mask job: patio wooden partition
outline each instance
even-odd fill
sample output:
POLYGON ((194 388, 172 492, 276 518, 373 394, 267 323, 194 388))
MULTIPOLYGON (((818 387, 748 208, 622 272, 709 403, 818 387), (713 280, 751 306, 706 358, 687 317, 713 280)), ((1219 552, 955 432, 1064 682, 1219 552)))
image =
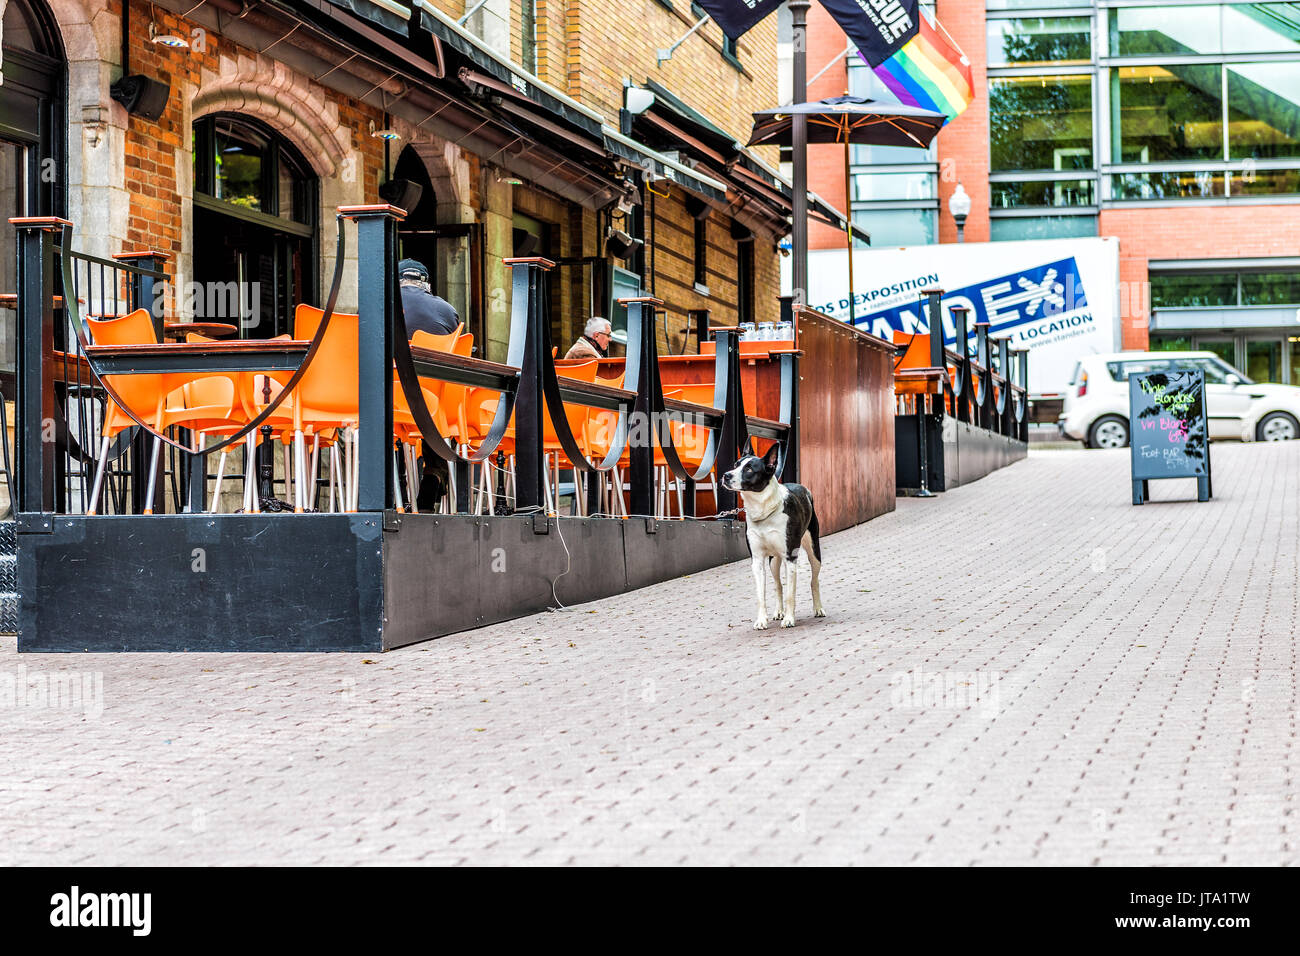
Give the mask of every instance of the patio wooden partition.
POLYGON ((814 494, 823 535, 870 520, 895 509, 895 417, 893 386, 895 347, 883 340, 809 308, 795 306, 797 346, 801 353, 802 380, 799 384, 798 451, 802 481, 814 494))

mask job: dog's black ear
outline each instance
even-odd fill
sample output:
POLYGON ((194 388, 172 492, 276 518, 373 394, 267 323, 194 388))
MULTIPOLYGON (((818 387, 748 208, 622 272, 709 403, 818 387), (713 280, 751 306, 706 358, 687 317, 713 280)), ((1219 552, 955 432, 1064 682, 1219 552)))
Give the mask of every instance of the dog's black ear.
POLYGON ((780 448, 779 444, 774 442, 765 455, 763 461, 766 470, 770 473, 775 474, 779 462, 780 448))

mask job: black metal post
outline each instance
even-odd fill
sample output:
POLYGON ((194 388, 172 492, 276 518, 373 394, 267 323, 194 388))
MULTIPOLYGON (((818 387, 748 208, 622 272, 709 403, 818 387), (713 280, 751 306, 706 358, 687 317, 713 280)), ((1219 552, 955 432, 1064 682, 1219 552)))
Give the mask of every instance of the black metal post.
POLYGON ((12 220, 18 236, 18 307, 16 393, 16 457, 19 467, 17 487, 18 497, 13 509, 22 523, 33 530, 50 530, 48 523, 55 509, 55 466, 53 369, 55 256, 54 246, 56 235, 68 222, 55 218, 12 220))
POLYGON ((918 439, 920 487, 915 497, 933 497, 937 495, 928 488, 929 469, 928 456, 928 417, 925 410, 926 402, 926 396, 920 393, 916 397, 916 415, 918 439))
POLYGON ((972 420, 968 397, 973 387, 969 354, 968 341, 967 306, 954 306, 950 309, 953 318, 955 330, 955 350, 959 356, 960 376, 963 388, 956 399, 955 415, 959 421, 968 423, 972 420))
POLYGON ((341 207, 340 214, 357 222, 358 234, 358 472, 357 507, 359 512, 378 512, 389 508, 393 498, 392 456, 393 452, 392 399, 393 375, 392 320, 396 287, 396 224, 406 216, 403 211, 389 205, 341 207))
POLYGON ((1009 340, 1001 337, 998 341, 999 371, 1003 380, 1002 391, 1004 399, 998 430, 1003 435, 1009 436, 1013 433, 1014 419, 1014 413, 1012 389, 1013 376, 1010 363, 1009 340))
POLYGON ((781 479, 783 483, 799 482, 800 427, 799 398, 800 374, 798 354, 786 354, 781 356, 782 396, 788 396, 790 404, 789 408, 781 408, 782 420, 789 422, 790 430, 787 437, 786 457, 781 479))
POLYGON ((649 296, 622 300, 629 313, 629 324, 636 324, 632 319, 640 317, 641 337, 637 395, 630 420, 628 449, 630 461, 628 476, 630 487, 629 505, 631 514, 645 516, 654 514, 654 430, 657 423, 652 421, 651 394, 655 377, 653 363, 657 361, 657 353, 653 312, 663 301, 649 296))
POLYGON ((541 510, 544 506, 543 416, 545 412, 541 379, 543 363, 550 356, 543 356, 543 340, 541 324, 543 318, 542 297, 545 293, 544 276, 555 265, 549 260, 533 257, 504 260, 512 269, 512 310, 525 310, 526 331, 524 352, 515 407, 516 437, 515 467, 516 477, 516 510, 541 510))
POLYGON ((701 343, 708 341, 708 332, 711 319, 711 309, 698 309, 696 310, 688 310, 687 314, 688 320, 688 335, 693 332, 696 338, 696 354, 700 351, 701 343))
POLYGON ((1025 391, 1025 412, 1020 423, 1020 440, 1027 442, 1029 435, 1029 407, 1028 374, 1029 354, 1027 349, 1019 351, 1019 383, 1025 391))
POLYGON ((942 322, 941 307, 942 289, 933 288, 924 290, 922 293, 926 298, 928 309, 929 342, 930 346, 930 367, 935 368, 942 368, 946 366, 944 347, 944 332, 942 322))
MULTIPOLYGON (((808 224, 807 141, 807 120, 804 114, 795 112, 792 116, 792 156, 793 174, 792 192, 792 288, 795 304, 803 305, 808 303, 808 224)), ((791 14, 792 34, 792 103, 804 103, 807 98, 807 14, 811 0, 788 0, 787 6, 791 14)), ((851 211, 845 209, 845 214, 851 218, 851 211)))
MULTIPOLYGON (((113 259, 142 272, 128 272, 128 311, 143 308, 148 311, 153 322, 158 341, 163 341, 165 317, 165 303, 155 276, 143 273, 165 271, 166 265, 171 258, 169 254, 157 251, 138 251, 114 255, 113 259)), ((181 293, 177 290, 177 303, 181 293)))
POLYGON ((991 424, 990 420, 993 398, 991 357, 989 347, 989 324, 985 321, 977 321, 975 326, 977 347, 976 362, 985 371, 984 379, 985 387, 976 404, 976 417, 975 424, 982 428, 989 429, 991 424))
POLYGON ((473 470, 468 462, 458 461, 451 466, 455 468, 456 491, 456 498, 454 505, 456 513, 468 513, 470 509, 471 489, 473 470))
POLYGON ((744 419, 743 396, 740 379, 739 344, 740 329, 736 328, 722 328, 713 330, 719 356, 724 354, 728 372, 728 389, 724 420, 715 461, 715 474, 718 480, 717 499, 719 511, 728 511, 737 508, 737 494, 721 485, 721 476, 735 466, 741 446, 747 434, 747 427, 744 419))

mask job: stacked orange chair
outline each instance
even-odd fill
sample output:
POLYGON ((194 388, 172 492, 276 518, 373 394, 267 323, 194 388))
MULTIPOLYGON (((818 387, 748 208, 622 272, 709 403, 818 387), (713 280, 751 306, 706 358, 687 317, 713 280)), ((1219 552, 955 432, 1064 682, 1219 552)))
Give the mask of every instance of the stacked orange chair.
MULTIPOLYGON (((234 382, 226 376, 209 376, 186 373, 158 373, 152 374, 106 376, 106 381, 142 422, 160 433, 174 426, 193 428, 204 424, 228 420, 235 402, 234 382), (203 379, 216 379, 201 386, 203 405, 185 406, 184 386, 203 379)), ((117 319, 85 319, 94 345, 158 344, 152 319, 147 310, 139 309, 117 319)), ((101 448, 87 513, 96 515, 107 462, 108 450, 113 437, 136 423, 113 401, 109 401, 103 422, 101 448)), ((151 514, 161 442, 154 438, 144 514, 151 514)))

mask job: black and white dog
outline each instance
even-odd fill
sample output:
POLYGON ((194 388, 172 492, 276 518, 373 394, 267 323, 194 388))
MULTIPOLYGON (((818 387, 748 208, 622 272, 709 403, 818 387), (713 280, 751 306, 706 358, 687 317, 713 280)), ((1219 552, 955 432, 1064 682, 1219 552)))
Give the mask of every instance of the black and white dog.
POLYGON ((779 449, 775 443, 765 457, 746 456, 720 478, 724 487, 741 494, 746 514, 747 537, 757 595, 757 610, 754 629, 765 629, 768 625, 765 566, 770 563, 778 603, 782 610, 781 627, 793 627, 795 623, 796 565, 805 554, 811 566, 811 590, 816 618, 826 616, 820 600, 818 579, 821 563, 818 523, 811 493, 799 484, 784 485, 775 478, 779 449))

